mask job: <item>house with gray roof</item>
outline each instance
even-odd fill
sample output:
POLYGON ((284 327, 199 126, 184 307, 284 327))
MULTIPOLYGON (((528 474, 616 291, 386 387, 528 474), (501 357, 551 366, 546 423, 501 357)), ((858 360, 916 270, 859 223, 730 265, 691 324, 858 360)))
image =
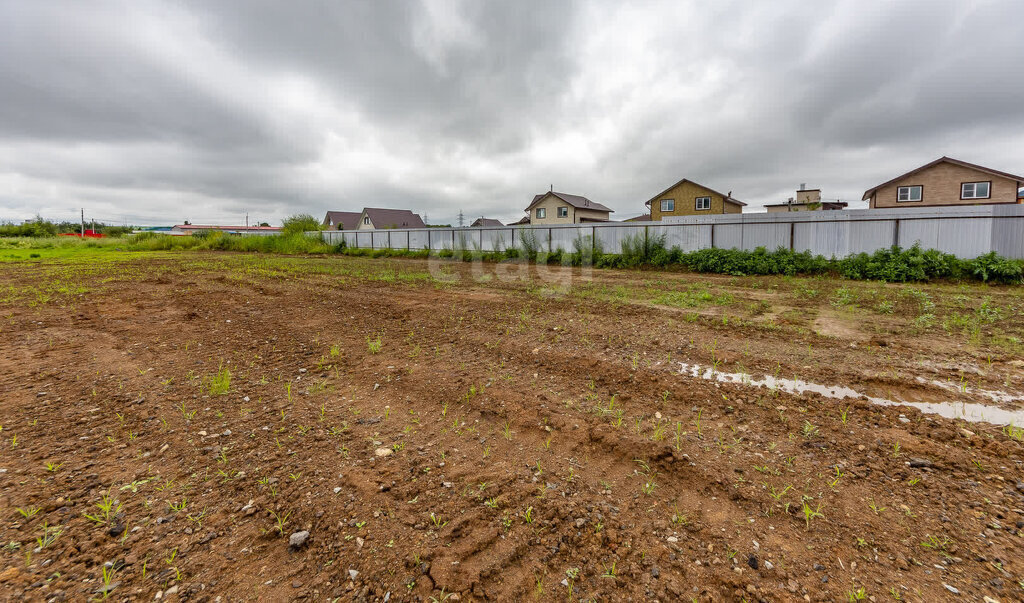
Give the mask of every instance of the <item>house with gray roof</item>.
POLYGON ((355 230, 358 226, 361 212, 332 211, 328 211, 324 219, 323 224, 327 229, 340 230, 355 230))
POLYGON ((547 225, 570 224, 589 222, 607 222, 613 210, 599 203, 590 200, 586 197, 552 191, 536 195, 526 209, 529 219, 529 223, 535 225, 547 225))
POLYGON ((369 208, 364 208, 358 221, 357 229, 363 230, 370 229, 391 229, 426 228, 425 224, 419 215, 409 210, 401 209, 369 208))

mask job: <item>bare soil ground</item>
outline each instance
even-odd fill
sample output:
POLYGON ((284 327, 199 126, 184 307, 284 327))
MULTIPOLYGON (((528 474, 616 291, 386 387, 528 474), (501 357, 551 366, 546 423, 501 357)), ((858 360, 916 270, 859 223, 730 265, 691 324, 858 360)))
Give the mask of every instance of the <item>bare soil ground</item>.
POLYGON ((340 258, 261 257, 221 254, 110 254, 79 261, 71 258, 0 264, 0 597, 9 600, 273 600, 440 601, 499 600, 696 601, 1022 600, 1024 479, 1020 430, 889 406, 716 380, 719 373, 800 379, 894 400, 988 404, 1015 413, 1024 395, 1024 297, 1020 289, 954 285, 900 286, 819 279, 739 278, 686 274, 340 258), (710 379, 680 371, 680 362, 711 370, 710 379))

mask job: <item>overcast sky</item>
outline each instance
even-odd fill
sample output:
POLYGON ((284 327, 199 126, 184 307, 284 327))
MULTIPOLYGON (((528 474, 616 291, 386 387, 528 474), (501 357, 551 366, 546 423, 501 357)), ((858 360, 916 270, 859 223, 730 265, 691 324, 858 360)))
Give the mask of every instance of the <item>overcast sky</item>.
POLYGON ((534 194, 549 189, 582 195, 614 208, 613 220, 643 214, 645 201, 684 176, 757 206, 786 200, 801 182, 823 189, 824 199, 860 200, 864 190, 945 154, 1012 173, 1024 173, 1024 17, 1020 0, 821 1, 783 0, 660 2, 456 1, 225 0, 163 1, 0 0, 0 221, 41 215, 74 220, 83 206, 88 218, 146 224, 256 220, 278 221, 293 213, 397 206, 428 214, 431 223, 455 222, 457 213, 517 220, 534 194))

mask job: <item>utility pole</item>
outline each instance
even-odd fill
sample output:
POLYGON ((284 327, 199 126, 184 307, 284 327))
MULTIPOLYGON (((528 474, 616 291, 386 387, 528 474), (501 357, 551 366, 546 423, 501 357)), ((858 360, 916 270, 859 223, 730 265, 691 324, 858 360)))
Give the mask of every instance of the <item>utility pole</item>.
POLYGON ((84 218, 84 208, 81 208, 81 225, 80 238, 84 238, 85 225, 84 218))
POLYGON ((246 213, 246 229, 247 233, 249 229, 249 220, 248 213, 246 213))
POLYGON ((460 228, 464 226, 464 217, 463 212, 460 208, 460 211, 458 215, 458 224, 460 228))

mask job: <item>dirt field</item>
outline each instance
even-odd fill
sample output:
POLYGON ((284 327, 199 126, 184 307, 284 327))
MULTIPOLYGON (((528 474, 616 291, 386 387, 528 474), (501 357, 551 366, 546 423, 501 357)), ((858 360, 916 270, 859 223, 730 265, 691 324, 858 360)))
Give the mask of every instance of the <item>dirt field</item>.
POLYGON ((1014 601, 1024 596, 1022 431, 999 424, 1024 416, 1024 292, 1019 288, 947 285, 900 286, 821 279, 711 277, 661 272, 593 271, 344 258, 293 258, 191 253, 172 255, 111 253, 0 263, 0 547, 0 597, 7 600, 264 600, 449 601, 463 600, 745 601, 1014 601), (984 418, 996 424, 945 418, 918 408, 984 418), (881 405, 884 400, 915 402, 919 407, 881 405))

